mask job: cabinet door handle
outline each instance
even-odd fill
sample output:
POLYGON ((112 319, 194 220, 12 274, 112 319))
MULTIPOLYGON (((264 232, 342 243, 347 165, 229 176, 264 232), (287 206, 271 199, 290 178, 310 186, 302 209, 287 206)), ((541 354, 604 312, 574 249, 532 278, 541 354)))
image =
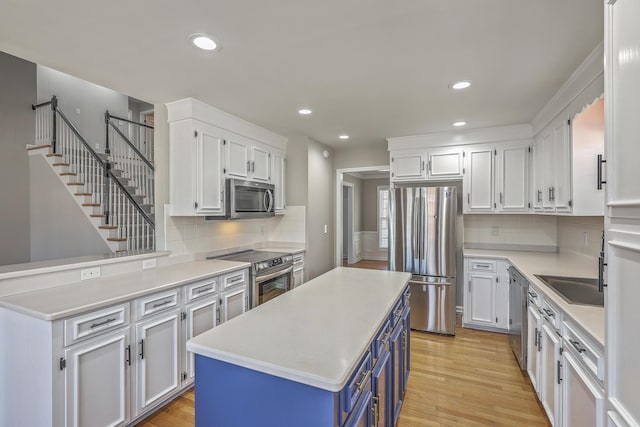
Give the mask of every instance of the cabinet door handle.
POLYGON ((607 286, 604 282, 604 267, 608 265, 603 261, 605 261, 604 256, 604 251, 600 251, 600 255, 598 258, 598 290, 601 294, 603 291, 605 286, 607 286))
POLYGON ((542 339, 541 341, 542 335, 542 331, 539 331, 538 334, 538 351, 541 352, 542 350, 542 339))
POLYGON ((247 161, 247 172, 250 172, 251 170, 251 162, 249 161, 247 161))
POLYGON ((561 362, 559 359, 557 362, 557 384, 561 384, 562 379, 561 376, 561 362))
POLYGON ((536 347, 538 347, 538 341, 539 337, 538 334, 538 330, 539 329, 535 328, 535 332, 534 345, 536 347))
POLYGON ((140 351, 139 355, 141 359, 144 359, 144 339, 141 339, 139 343, 140 347, 140 351))
POLYGON ((468 205, 470 208, 470 193, 468 193, 467 196, 468 205))
POLYGON ((551 201, 553 200, 552 195, 552 189, 550 186, 548 189, 548 200, 551 201))
POLYGON ((606 160, 603 159, 603 155, 599 154, 597 157, 597 189, 600 190, 602 189, 602 185, 607 183, 606 180, 602 179, 603 175, 602 170, 603 163, 606 163, 606 160))
POLYGON ((255 172, 255 161, 253 161, 252 164, 251 168, 251 172, 255 172))
POLYGON ((537 200, 538 202, 542 202, 542 192, 541 190, 537 190, 537 200))
POLYGON ((505 204, 503 202, 503 194, 501 191, 499 195, 500 203, 501 205, 505 204))
POLYGON ((128 345, 126 348, 126 363, 129 365, 127 366, 131 366, 131 345, 128 345))
POLYGON ((421 161, 421 171, 424 171, 425 169, 425 163, 424 161, 425 160, 421 161))

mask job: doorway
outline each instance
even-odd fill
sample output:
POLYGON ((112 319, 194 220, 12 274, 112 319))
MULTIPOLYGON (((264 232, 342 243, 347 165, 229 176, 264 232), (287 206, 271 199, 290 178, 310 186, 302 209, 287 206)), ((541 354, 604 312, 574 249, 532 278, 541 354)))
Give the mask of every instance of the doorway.
POLYGON ((343 201, 342 220, 343 225, 342 240, 343 255, 342 256, 342 264, 346 263, 351 264, 355 263, 355 256, 353 248, 353 231, 354 195, 354 188, 353 184, 344 181, 342 188, 343 201))

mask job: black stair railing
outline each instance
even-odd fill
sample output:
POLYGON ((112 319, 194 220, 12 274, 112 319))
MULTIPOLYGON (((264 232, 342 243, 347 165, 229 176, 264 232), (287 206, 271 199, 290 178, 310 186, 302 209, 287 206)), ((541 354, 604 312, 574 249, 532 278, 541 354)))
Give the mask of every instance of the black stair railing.
POLYGON ((58 106, 57 99, 54 95, 50 101, 31 106, 36 112, 36 145, 52 144, 54 154, 59 154, 69 166, 69 171, 75 173, 75 184, 83 189, 82 193, 91 194, 91 202, 101 206, 105 225, 116 226, 118 238, 126 238, 127 246, 126 250, 155 250, 155 228, 152 214, 144 210, 130 189, 125 186, 114 172, 114 166, 110 160, 96 152, 58 106))

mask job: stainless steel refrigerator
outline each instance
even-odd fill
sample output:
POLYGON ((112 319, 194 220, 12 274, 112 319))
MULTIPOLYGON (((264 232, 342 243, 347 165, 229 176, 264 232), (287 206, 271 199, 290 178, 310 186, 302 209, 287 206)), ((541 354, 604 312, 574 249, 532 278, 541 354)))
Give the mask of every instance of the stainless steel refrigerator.
POLYGON ((403 186, 390 189, 389 222, 389 263, 390 270, 409 272, 413 274, 410 283, 411 328, 441 334, 455 335, 456 313, 455 291, 456 287, 456 227, 457 201, 456 186, 438 187, 403 186))

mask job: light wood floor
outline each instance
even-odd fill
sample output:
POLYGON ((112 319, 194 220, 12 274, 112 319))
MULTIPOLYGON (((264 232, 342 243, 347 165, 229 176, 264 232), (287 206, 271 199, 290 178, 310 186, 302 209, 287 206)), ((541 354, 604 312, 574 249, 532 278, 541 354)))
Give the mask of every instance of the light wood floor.
MULTIPOLYGON (((507 335, 459 328, 454 338, 413 331, 411 335, 411 372, 399 421, 397 427, 446 426, 549 426, 548 421, 537 401, 530 383, 519 369, 511 352, 507 335)), ((193 388, 139 424, 145 427, 190 427, 194 425, 194 393, 193 388)))
POLYGON ((384 270, 388 270, 388 262, 386 261, 366 260, 362 260, 354 264, 347 263, 346 259, 343 259, 343 267, 360 268, 369 269, 384 270))

